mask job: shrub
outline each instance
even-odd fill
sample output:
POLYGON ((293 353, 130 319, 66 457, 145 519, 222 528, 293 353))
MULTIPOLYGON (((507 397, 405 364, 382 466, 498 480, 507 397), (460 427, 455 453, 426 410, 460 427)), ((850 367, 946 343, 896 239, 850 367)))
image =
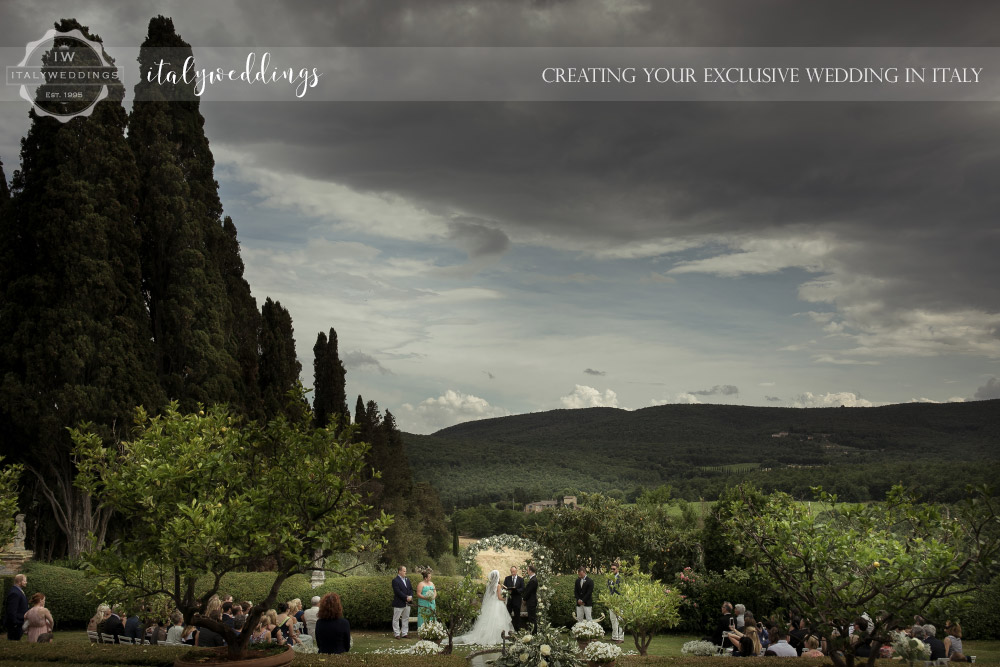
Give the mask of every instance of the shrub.
POLYGON ((34 592, 41 592, 46 595, 46 606, 52 614, 56 630, 79 629, 85 628, 86 624, 95 613, 98 602, 88 597, 92 584, 83 571, 34 562, 28 562, 23 570, 29 579, 26 592, 29 599, 34 592))

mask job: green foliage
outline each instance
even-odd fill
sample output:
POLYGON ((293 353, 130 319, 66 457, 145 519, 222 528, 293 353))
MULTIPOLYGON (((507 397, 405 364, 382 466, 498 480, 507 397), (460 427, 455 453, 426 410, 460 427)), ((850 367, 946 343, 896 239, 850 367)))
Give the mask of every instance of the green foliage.
POLYGON ((593 571, 605 570, 611 563, 619 559, 630 560, 636 557, 652 565, 654 576, 666 578, 692 560, 696 526, 683 524, 682 520, 663 506, 656 504, 627 505, 598 494, 582 496, 585 502, 576 508, 560 508, 546 514, 550 519, 548 524, 536 526, 531 532, 539 542, 552 549, 555 559, 554 570, 562 572, 572 572, 582 565, 593 571))
POLYGON ((346 371, 338 352, 338 339, 335 330, 331 328, 328 335, 322 332, 318 334, 314 349, 314 399, 313 404, 316 426, 321 427, 328 425, 331 420, 335 420, 339 428, 345 428, 350 422, 350 414, 346 398, 346 371))
POLYGON ((902 480, 917 486, 923 498, 953 502, 963 498, 965 483, 987 483, 996 478, 998 456, 993 444, 1000 439, 1000 426, 994 416, 1000 401, 978 401, 942 405, 910 404, 858 409, 794 409, 719 405, 666 405, 631 411, 603 408, 535 413, 460 424, 427 436, 405 434, 409 455, 426 463, 427 479, 441 490, 443 503, 462 507, 501 501, 528 502, 557 497, 566 488, 597 492, 624 489, 632 500, 643 490, 669 484, 676 499, 716 498, 723 489, 747 478, 766 490, 782 490, 802 499, 811 497, 810 487, 820 484, 847 502, 882 498, 891 486, 902 480), (515 489, 506 477, 492 474, 512 460, 532 460, 531 467, 519 470, 515 489), (942 477, 935 463, 946 450, 953 473, 942 477), (720 472, 701 467, 724 467, 720 472))
POLYGON ((474 620, 480 611, 482 598, 484 591, 484 586, 470 575, 466 575, 457 585, 449 589, 440 589, 436 600, 436 617, 446 628, 448 635, 448 642, 445 651, 449 653, 453 650, 453 637, 465 626, 474 620))
MULTIPOLYGON (((39 483, 39 492, 49 503, 60 530, 65 534, 72 557, 85 547, 88 530, 101 535, 107 517, 91 511, 86 496, 73 488, 72 443, 65 429, 88 419, 106 444, 116 440, 137 403, 155 408, 163 401, 155 377, 149 321, 141 293, 140 238, 133 220, 137 209, 138 169, 124 137, 126 115, 121 103, 125 91, 120 82, 110 82, 106 99, 96 104, 92 115, 62 122, 30 112, 32 125, 22 142, 21 169, 14 174, 12 206, 0 231, 0 245, 7 262, 0 285, 0 424, 4 433, 1 453, 29 465, 39 483)), ((58 30, 80 29, 90 39, 89 29, 68 18, 57 25, 58 30)))
MULTIPOLYGON (((328 429, 313 429, 309 412, 292 422, 280 417, 261 427, 253 422, 242 426, 226 409, 218 407, 194 414, 180 414, 175 401, 162 416, 150 418, 140 409, 137 415, 137 436, 113 453, 101 447, 95 435, 74 430, 80 472, 77 484, 131 518, 122 539, 86 557, 102 578, 96 593, 131 602, 166 595, 190 622, 211 594, 219 590, 222 575, 268 558, 278 565, 269 593, 249 614, 249 625, 277 598, 279 586, 290 576, 313 565, 314 559, 371 547, 389 522, 385 518, 365 519, 367 509, 357 491, 366 447, 328 429), (214 581, 200 596, 195 592, 199 575, 212 574, 214 581)), ((239 642, 229 641, 232 655, 238 654, 247 645, 242 636, 239 642)), ((305 404, 302 391, 290 396, 290 404, 305 404)), ((214 623, 198 616, 197 623, 214 623)))
MULTIPOLYGON (((741 489, 737 507, 729 511, 729 535, 748 561, 757 565, 782 589, 783 596, 811 623, 813 632, 827 639, 831 646, 844 652, 844 656, 833 655, 835 663, 852 665, 854 647, 843 641, 853 620, 868 610, 887 610, 886 616, 873 615, 872 637, 885 642, 888 627, 924 611, 932 601, 976 590, 978 578, 993 565, 1000 551, 1000 523, 995 500, 985 488, 947 516, 935 505, 919 505, 899 486, 889 493, 885 503, 863 505, 837 504, 822 513, 793 501, 785 494, 762 495, 754 489, 741 489)), ((818 500, 832 504, 836 498, 820 493, 818 500)))
POLYGON ((46 596, 46 606, 50 611, 56 624, 56 630, 82 629, 95 613, 98 602, 89 596, 94 583, 93 579, 87 577, 83 571, 53 566, 38 562, 32 561, 27 563, 23 571, 28 576, 28 586, 25 592, 29 597, 35 592, 43 592, 46 596))
POLYGON ((635 558, 631 564, 622 566, 622 576, 618 586, 619 595, 612 595, 601 591, 600 598, 618 617, 623 628, 632 634, 636 648, 641 655, 647 655, 648 647, 654 635, 660 630, 676 626, 680 621, 679 607, 682 599, 677 591, 666 588, 663 584, 644 572, 640 566, 639 558, 635 558))
POLYGON ((680 609, 682 619, 679 627, 685 631, 706 635, 715 631, 722 602, 743 603, 759 620, 770 617, 776 610, 785 605, 771 579, 749 569, 733 567, 722 572, 701 572, 686 568, 675 575, 673 587, 684 596, 680 609))
POLYGON ((585 663, 577 651, 576 643, 566 637, 557 629, 545 623, 540 623, 535 634, 522 633, 509 648, 507 653, 500 656, 494 664, 504 667, 577 667, 585 663))
MULTIPOLYGON (((12 542, 16 534, 15 516, 18 511, 18 484, 24 467, 18 463, 0 467, 0 545, 6 545, 12 542)), ((0 465, 4 459, 0 455, 0 465)))

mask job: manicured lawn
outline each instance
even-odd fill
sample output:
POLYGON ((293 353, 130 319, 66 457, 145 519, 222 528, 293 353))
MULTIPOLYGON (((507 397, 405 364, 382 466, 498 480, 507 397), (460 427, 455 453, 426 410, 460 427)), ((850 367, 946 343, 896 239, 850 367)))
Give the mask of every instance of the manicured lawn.
MULTIPOLYGON (((169 667, 175 657, 189 649, 173 647, 92 646, 83 631, 56 632, 54 643, 47 645, 28 645, 24 642, 12 645, 0 638, 0 664, 30 667, 44 665, 51 667, 72 667, 76 665, 140 665, 169 667)), ((422 657, 375 654, 379 650, 404 648, 417 640, 412 632, 410 640, 402 641, 393 639, 391 632, 353 632, 354 647, 350 655, 341 656, 297 655, 294 664, 298 666, 357 663, 366 667, 394 667, 398 665, 413 667, 445 667, 465 667, 468 648, 456 648, 456 655, 450 658, 444 656, 422 657)), ((659 635, 651 643, 648 658, 627 656, 619 661, 619 667, 651 667, 655 664, 668 663, 674 667, 702 666, 727 665, 732 658, 695 658, 682 655, 681 648, 684 643, 698 637, 679 635, 659 635)), ((1000 664, 1000 641, 965 641, 967 653, 977 656, 977 663, 1000 664)), ((636 650, 631 638, 627 637, 622 649, 627 652, 636 650)), ((815 665, 830 665, 831 660, 825 658, 807 661, 815 665)), ((752 659, 753 664, 782 661, 778 658, 752 659)), ((898 661, 882 661, 879 666, 900 665, 898 661)))

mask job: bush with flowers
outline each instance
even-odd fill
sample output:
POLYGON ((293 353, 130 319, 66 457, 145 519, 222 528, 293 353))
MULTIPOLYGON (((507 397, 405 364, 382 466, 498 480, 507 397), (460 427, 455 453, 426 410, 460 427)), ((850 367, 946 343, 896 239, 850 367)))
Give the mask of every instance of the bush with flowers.
POLYGON ((447 630, 441 622, 435 620, 431 620, 423 623, 417 632, 418 636, 422 639, 434 641, 438 641, 447 637, 447 630))
POLYGON ((494 661, 495 667, 582 667, 583 663, 574 643, 552 626, 540 623, 535 634, 523 634, 518 636, 506 652, 494 661))
POLYGON ((589 620, 582 620, 573 625, 570 632, 573 638, 579 640, 590 640, 599 638, 604 636, 604 629, 597 621, 589 620))
POLYGON ((931 650, 929 645, 919 639, 910 637, 901 632, 891 632, 893 652, 905 661, 913 662, 916 661, 925 661, 930 658, 931 650))
POLYGON ((604 642, 592 642, 583 650, 583 658, 590 662, 603 663, 608 663, 613 662, 622 655, 622 651, 617 645, 604 642))
POLYGON ((681 652, 686 655, 701 656, 714 656, 718 654, 719 650, 719 646, 709 641, 701 640, 687 641, 682 647, 681 652))

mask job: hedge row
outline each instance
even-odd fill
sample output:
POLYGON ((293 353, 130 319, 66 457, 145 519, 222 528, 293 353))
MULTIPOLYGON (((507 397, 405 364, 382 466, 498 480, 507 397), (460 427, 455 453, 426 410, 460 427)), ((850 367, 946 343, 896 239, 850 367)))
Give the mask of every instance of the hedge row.
MULTIPOLYGON (((345 614, 354 628, 383 630, 389 627, 392 614, 391 578, 386 576, 368 577, 330 577, 322 587, 312 589, 307 576, 295 575, 284 582, 279 592, 278 601, 300 598, 308 608, 311 596, 335 590, 341 597, 345 614)), ((55 619, 57 630, 82 629, 92 616, 99 601, 90 597, 92 582, 85 572, 36 562, 28 564, 24 571, 28 577, 28 595, 40 591, 46 594, 46 604, 55 619)), ((266 597, 273 580, 273 573, 233 573, 223 578, 220 590, 238 600, 260 601, 266 597)), ((547 585, 555 586, 549 618, 554 625, 572 625, 575 612, 573 592, 574 575, 555 576, 547 585)), ((449 595, 461 579, 457 577, 435 577, 435 583, 441 596, 449 595)), ((606 590, 605 576, 594 576, 598 600, 595 606, 595 617, 605 612, 599 595, 606 590)), ((8 591, 13 578, 4 577, 3 591, 8 591)), ((210 580, 206 578, 203 582, 206 588, 210 580)), ((412 578, 414 586, 419 580, 412 578)))

